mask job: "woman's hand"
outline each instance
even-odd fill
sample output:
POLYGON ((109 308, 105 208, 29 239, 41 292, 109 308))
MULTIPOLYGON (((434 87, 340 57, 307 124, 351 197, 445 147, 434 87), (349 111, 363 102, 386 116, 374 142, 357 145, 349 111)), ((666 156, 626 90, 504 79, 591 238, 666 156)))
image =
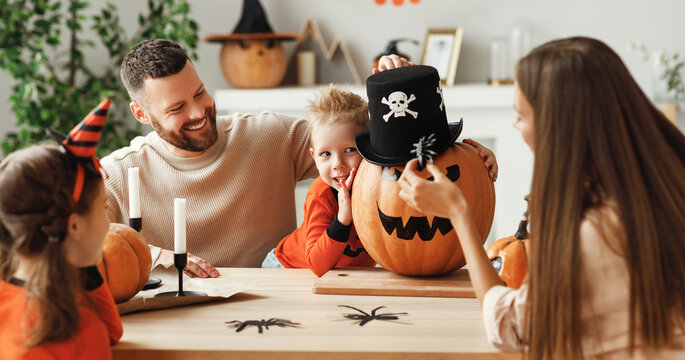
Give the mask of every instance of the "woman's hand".
POLYGON ((413 159, 406 165, 399 183, 402 189, 398 195, 411 206, 422 212, 448 218, 457 234, 465 260, 469 266, 468 271, 476 295, 482 305, 483 298, 486 292, 494 286, 503 284, 497 273, 490 262, 481 242, 482 238, 477 230, 468 205, 459 187, 448 179, 434 164, 428 164, 427 168, 434 178, 433 182, 426 180, 419 176, 417 169, 418 159, 413 159))
POLYGON ((426 168, 434 178, 434 181, 429 181, 420 176, 417 168, 418 164, 418 159, 413 159, 407 163, 399 180, 399 184, 401 188, 399 196, 411 206, 416 209, 424 213, 446 218, 450 218, 454 215, 458 216, 468 211, 468 205, 459 187, 446 177, 438 167, 433 164, 429 163, 426 168))

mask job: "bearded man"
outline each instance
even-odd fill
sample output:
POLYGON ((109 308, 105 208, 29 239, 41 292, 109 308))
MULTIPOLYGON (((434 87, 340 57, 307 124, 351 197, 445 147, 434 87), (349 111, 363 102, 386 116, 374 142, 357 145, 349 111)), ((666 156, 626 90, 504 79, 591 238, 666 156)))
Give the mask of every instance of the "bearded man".
POLYGON ((186 218, 188 261, 185 271, 189 276, 216 277, 220 273, 213 267, 259 267, 266 254, 284 237, 296 228, 294 189, 297 181, 317 176, 317 172, 309 152, 309 129, 306 121, 266 112, 255 115, 216 116, 215 104, 185 52, 177 43, 167 40, 156 39, 144 41, 132 48, 122 61, 121 77, 131 99, 130 108, 136 119, 155 130, 144 136, 134 138, 128 146, 113 152, 100 161, 109 176, 106 180, 108 214, 112 222, 127 223, 129 216, 127 168, 138 167, 140 175, 142 234, 151 245, 154 264, 172 265, 174 237, 173 210, 174 197, 187 199, 186 218))

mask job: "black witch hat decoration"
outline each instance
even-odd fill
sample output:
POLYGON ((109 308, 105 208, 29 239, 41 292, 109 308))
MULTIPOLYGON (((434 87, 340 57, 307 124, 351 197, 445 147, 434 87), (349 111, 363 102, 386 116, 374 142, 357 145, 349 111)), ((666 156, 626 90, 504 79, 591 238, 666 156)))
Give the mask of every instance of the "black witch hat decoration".
POLYGON ((430 66, 416 65, 383 71, 368 77, 366 83, 370 121, 370 132, 359 133, 355 137, 355 144, 362 157, 373 164, 389 166, 401 166, 413 158, 418 157, 421 169, 425 160, 438 155, 454 143, 461 133, 463 122, 448 123, 439 75, 436 69, 430 66))
POLYGON ((89 171, 97 175, 101 175, 104 171, 96 155, 96 147, 106 120, 108 110, 112 101, 106 98, 95 108, 77 125, 66 135, 60 133, 50 128, 46 129, 46 133, 54 138, 61 145, 63 149, 77 161, 77 175, 72 197, 75 202, 79 201, 83 188, 85 180, 85 171, 89 171))
POLYGON ((270 25, 265 12, 263 8, 258 0, 244 0, 241 17, 238 24, 234 29, 232 34, 213 34, 205 37, 204 41, 214 41, 221 42, 229 40, 256 40, 263 39, 292 40, 297 39, 300 35, 291 33, 274 33, 270 25))

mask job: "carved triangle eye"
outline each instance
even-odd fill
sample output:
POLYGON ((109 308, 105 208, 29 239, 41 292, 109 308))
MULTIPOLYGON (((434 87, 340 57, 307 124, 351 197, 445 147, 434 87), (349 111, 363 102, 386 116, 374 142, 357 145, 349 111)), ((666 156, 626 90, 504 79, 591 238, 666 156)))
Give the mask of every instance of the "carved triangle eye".
MULTIPOLYGON (((446 176, 453 182, 455 182, 459 179, 460 175, 460 173, 459 166, 455 164, 446 168, 447 172, 446 176)), ((432 176, 427 179, 429 181, 434 181, 434 177, 432 176)))
POLYGON ((456 164, 446 168, 447 172, 446 176, 453 182, 457 181, 459 179, 460 175, 460 171, 459 166, 456 164))

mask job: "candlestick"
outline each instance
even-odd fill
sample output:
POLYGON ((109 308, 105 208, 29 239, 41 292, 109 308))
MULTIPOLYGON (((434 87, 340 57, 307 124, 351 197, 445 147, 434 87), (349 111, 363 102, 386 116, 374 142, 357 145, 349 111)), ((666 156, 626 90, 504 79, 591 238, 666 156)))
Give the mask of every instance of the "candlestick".
POLYGON ((187 264, 187 253, 174 253, 174 267, 178 270, 178 274, 179 282, 178 291, 171 291, 159 293, 154 296, 157 297, 183 296, 206 296, 205 292, 193 291, 184 291, 183 288, 183 280, 182 282, 183 271, 187 264))
POLYGON ((186 253, 186 199, 180 198, 175 198, 174 201, 174 254, 182 254, 186 253))
MULTIPOLYGON (((139 167, 132 167, 128 169, 129 199, 129 226, 139 232, 142 230, 142 217, 140 207, 140 186, 139 167)), ((143 288, 145 290, 153 289, 161 286, 161 278, 151 277, 147 281, 143 288)))
POLYGON ((155 297, 180 296, 206 296, 206 294, 202 292, 192 291, 183 292, 183 271, 187 264, 186 239, 186 199, 180 198, 174 198, 174 243, 175 247, 174 254, 174 265, 178 271, 179 285, 177 292, 172 291, 168 292, 158 293, 155 297))

